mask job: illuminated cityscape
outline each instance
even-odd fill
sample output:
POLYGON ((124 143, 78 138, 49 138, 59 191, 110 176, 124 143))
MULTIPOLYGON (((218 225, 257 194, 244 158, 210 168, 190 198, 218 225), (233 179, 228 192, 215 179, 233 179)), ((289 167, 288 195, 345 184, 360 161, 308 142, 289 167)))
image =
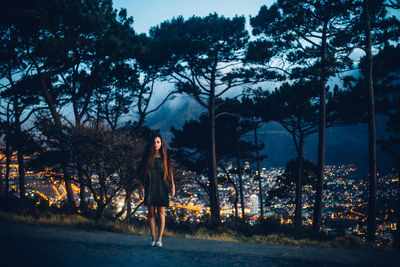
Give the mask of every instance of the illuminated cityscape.
MULTIPOLYGON (((355 166, 351 164, 337 166, 335 165, 325 166, 326 173, 324 186, 323 230, 332 234, 336 233, 357 234, 364 237, 366 232, 367 196, 367 177, 362 176, 355 166)), ((204 215, 209 214, 208 196, 198 183, 187 183, 179 186, 179 192, 170 202, 170 206, 166 214, 178 221, 188 221, 192 222, 199 221, 204 215)), ((393 173, 383 174, 378 174, 377 202, 378 208, 377 221, 378 225, 377 236, 390 241, 397 226, 395 216, 396 191, 399 175, 393 173)), ((26 194, 32 197, 36 195, 48 201, 50 205, 60 205, 62 200, 66 199, 66 191, 63 183, 55 177, 60 175, 48 169, 44 171, 35 173, 30 171, 26 171, 26 194)), ((254 222, 259 217, 259 194, 258 181, 254 181, 254 174, 250 171, 248 162, 242 177, 245 208, 245 213, 250 222, 254 222)), ((291 223, 294 211, 294 187, 290 198, 282 199, 274 198, 264 205, 264 216, 279 218, 282 223, 291 223)), ((232 185, 219 183, 219 192, 222 220, 235 215, 234 200, 236 191, 232 185)), ((302 212, 303 224, 308 225, 312 224, 313 206, 315 192, 311 185, 303 186, 303 199, 302 212)), ((261 175, 264 197, 268 196, 269 191, 277 186, 277 177, 283 174, 285 168, 262 168, 261 175)), ((19 189, 18 172, 15 155, 10 164, 10 188, 17 194, 19 189)), ((118 192, 112 204, 118 211, 122 208, 126 193, 122 190, 118 192)), ((133 194, 132 209, 136 208, 141 203, 137 189, 133 194)), ((142 205, 133 216, 140 217, 146 217, 147 209, 142 205)), ((93 199, 93 195, 86 191, 89 207, 96 208, 96 203, 93 199)), ((77 204, 79 203, 79 187, 73 184, 72 186, 77 204)), ((232 178, 238 186, 238 174, 231 174, 232 178)), ((5 178, 5 163, 3 159, 2 166, 2 177, 5 178)), ((207 177, 200 177, 201 182, 207 183, 207 177)), ((225 174, 220 170, 218 174, 221 180, 225 174)), ((239 200, 238 207, 238 212, 241 217, 241 205, 239 200)))

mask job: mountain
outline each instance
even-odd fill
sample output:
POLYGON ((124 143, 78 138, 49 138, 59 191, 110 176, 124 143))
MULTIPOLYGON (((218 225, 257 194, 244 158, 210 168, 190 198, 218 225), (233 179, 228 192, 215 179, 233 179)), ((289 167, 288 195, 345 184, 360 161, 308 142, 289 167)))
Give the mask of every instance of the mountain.
MULTIPOLYGON (((368 170, 368 124, 358 124, 354 125, 328 128, 326 130, 326 148, 325 165, 337 165, 353 163, 362 173, 367 174, 368 170)), ((153 114, 147 121, 147 125, 154 129, 159 129, 168 144, 171 141, 173 136, 170 130, 171 126, 178 128, 182 127, 185 121, 198 118, 200 113, 207 111, 194 100, 186 97, 180 101, 172 101, 153 114)), ((264 143, 265 147, 261 153, 269 157, 262 162, 263 167, 280 167, 285 166, 286 162, 296 157, 296 153, 292 138, 288 132, 276 122, 272 122, 262 126, 259 131, 259 140, 264 143)), ((305 140, 304 151, 304 158, 317 162, 318 133, 311 135, 305 140)), ((381 151, 379 146, 377 146, 377 165, 378 171, 385 171, 391 169, 391 159, 388 155, 381 151)), ((377 139, 383 139, 387 137, 386 124, 385 116, 377 116, 376 127, 377 131, 377 139)), ((254 136, 248 136, 249 140, 253 140, 254 136)))
POLYGON ((206 111, 203 107, 199 105, 196 101, 188 97, 183 98, 168 102, 160 108, 160 109, 147 119, 147 126, 153 129, 159 129, 162 135, 168 144, 172 139, 171 125, 178 129, 183 126, 185 122, 193 119, 197 119, 201 113, 206 111))

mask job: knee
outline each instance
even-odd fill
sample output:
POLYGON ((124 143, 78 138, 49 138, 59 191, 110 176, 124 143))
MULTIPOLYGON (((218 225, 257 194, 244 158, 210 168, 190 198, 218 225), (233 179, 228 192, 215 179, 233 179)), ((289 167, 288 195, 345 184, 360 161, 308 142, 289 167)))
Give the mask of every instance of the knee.
POLYGON ((162 210, 158 210, 157 213, 158 217, 161 217, 159 218, 164 217, 164 211, 162 210))

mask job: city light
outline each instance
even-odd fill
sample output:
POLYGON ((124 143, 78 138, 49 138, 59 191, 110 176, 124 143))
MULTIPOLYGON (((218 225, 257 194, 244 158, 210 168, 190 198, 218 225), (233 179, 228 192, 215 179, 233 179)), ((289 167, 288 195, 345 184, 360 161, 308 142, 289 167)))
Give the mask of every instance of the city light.
MULTIPOLYGON (((345 224, 345 231, 349 234, 354 233, 364 236, 366 231, 365 226, 367 215, 367 195, 368 189, 365 179, 353 164, 346 165, 326 165, 325 170, 325 184, 322 214, 322 229, 326 232, 336 233, 336 223, 353 222, 345 224)), ((209 196, 197 183, 185 185, 181 190, 170 202, 170 207, 166 211, 168 216, 173 216, 181 221, 197 221, 211 212, 208 206, 209 196)), ((45 169, 44 171, 35 173, 31 171, 27 172, 26 181, 26 192, 28 196, 37 196, 52 205, 59 205, 65 199, 67 194, 64 182, 53 177, 61 177, 61 173, 57 173, 50 169, 45 169)), ((260 217, 258 197, 259 193, 258 183, 250 172, 242 175, 245 211, 247 217, 252 223, 260 217)), ((294 198, 294 187, 288 199, 272 198, 264 208, 264 215, 280 218, 280 224, 286 224, 293 223, 295 204, 289 200, 294 198)), ((393 239, 393 233, 397 228, 396 222, 393 221, 395 210, 385 205, 385 209, 381 210, 377 217, 377 236, 391 240, 393 239)), ((231 184, 225 185, 219 184, 219 190, 222 220, 235 215, 235 209, 233 203, 236 193, 235 189, 231 184)), ((99 201, 106 205, 108 199, 113 199, 110 205, 118 209, 122 209, 126 194, 125 190, 119 190, 115 196, 108 195, 102 196, 86 191, 88 207, 96 210, 99 201)), ((304 225, 312 225, 315 190, 311 185, 305 185, 302 192, 302 216, 304 225)), ((260 175, 264 193, 264 201, 268 195, 269 191, 280 187, 276 178, 284 173, 284 168, 262 168, 260 175)), ((392 199, 396 197, 393 189, 398 182, 398 174, 379 174, 377 200, 383 197, 392 199)), ((19 193, 18 172, 18 164, 12 163, 10 170, 10 188, 19 193)), ((80 188, 78 184, 72 183, 71 187, 77 204, 80 200, 80 188)), ((141 202, 138 194, 135 190, 132 194, 131 208, 135 209, 141 202)), ((135 216, 146 219, 147 208, 143 204, 136 212, 135 216)), ((231 177, 238 185, 238 175, 232 172, 231 177)), ((240 200, 237 207, 241 217, 241 205, 240 200)), ((207 183, 207 177, 201 176, 202 181, 207 183)), ((95 182, 98 178, 93 176, 91 181, 95 182)), ((4 176, 5 169, 4 161, 2 171, 4 176)), ((226 175, 220 171, 219 177, 226 175)), ((13 160, 17 160, 14 155, 13 160)))

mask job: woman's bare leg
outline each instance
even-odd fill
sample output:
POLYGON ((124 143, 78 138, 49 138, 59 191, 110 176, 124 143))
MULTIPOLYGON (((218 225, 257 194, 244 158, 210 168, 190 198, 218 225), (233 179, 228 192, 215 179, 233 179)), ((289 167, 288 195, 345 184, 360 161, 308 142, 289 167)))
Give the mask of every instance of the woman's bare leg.
POLYGON ((152 234, 153 241, 156 241, 156 237, 155 218, 155 207, 153 206, 148 206, 148 213, 149 225, 151 236, 152 234))
POLYGON ((165 207, 157 207, 157 212, 159 220, 158 221, 158 237, 156 241, 162 242, 162 236, 164 231, 165 225, 165 214, 164 216, 165 207))

